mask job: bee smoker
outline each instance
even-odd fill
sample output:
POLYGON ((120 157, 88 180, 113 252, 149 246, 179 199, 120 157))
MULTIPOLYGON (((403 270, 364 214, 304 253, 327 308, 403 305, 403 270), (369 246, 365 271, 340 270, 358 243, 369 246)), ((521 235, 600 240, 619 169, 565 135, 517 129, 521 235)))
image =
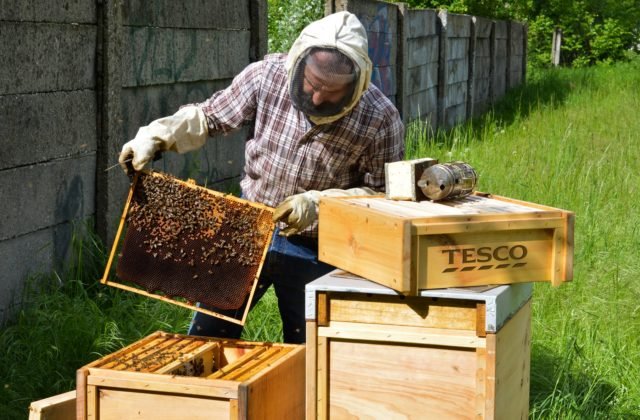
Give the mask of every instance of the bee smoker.
POLYGON ((418 186, 426 197, 435 201, 465 196, 471 194, 475 189, 477 182, 477 173, 469 164, 459 161, 436 164, 425 169, 417 183, 418 186))

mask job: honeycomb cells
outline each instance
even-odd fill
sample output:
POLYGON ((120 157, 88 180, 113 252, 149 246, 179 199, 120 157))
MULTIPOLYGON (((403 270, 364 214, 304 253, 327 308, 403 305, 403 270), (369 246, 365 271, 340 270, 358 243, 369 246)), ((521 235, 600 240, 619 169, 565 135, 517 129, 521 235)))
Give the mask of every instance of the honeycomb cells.
POLYGON ((121 246, 116 272, 120 279, 137 284, 149 293, 161 293, 170 298, 181 297, 190 302, 199 302, 224 310, 241 308, 259 274, 265 249, 269 244, 273 230, 272 209, 180 181, 165 174, 156 173, 140 173, 135 184, 126 220, 127 231, 121 246))

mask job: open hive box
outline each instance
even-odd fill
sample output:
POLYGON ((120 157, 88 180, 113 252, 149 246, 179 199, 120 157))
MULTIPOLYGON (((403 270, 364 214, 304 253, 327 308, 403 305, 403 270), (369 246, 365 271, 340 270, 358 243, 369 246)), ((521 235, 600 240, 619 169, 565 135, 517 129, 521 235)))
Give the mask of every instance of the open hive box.
POLYGON ((417 294, 419 290, 442 288, 548 281, 555 285, 572 279, 573 271, 574 212, 488 194, 475 193, 469 196, 440 202, 424 201, 418 202, 389 200, 382 197, 360 197, 324 198, 320 200, 319 223, 319 260, 406 294, 417 294))
POLYGON ((216 419, 262 418, 267 419, 302 418, 304 414, 305 360, 303 345, 261 343, 172 334, 159 331, 118 351, 86 365, 77 371, 77 419, 97 418, 108 419, 146 418, 151 419, 165 418, 216 419))
POLYGON ((156 172, 139 172, 133 180, 103 278, 102 283, 172 303, 243 325, 245 320, 274 228, 271 208, 217 192, 156 172), (222 309, 241 315, 234 317, 221 314, 222 309), (215 309, 211 310, 195 305, 196 301, 215 309), (111 269, 116 255, 118 256, 114 274, 111 269))

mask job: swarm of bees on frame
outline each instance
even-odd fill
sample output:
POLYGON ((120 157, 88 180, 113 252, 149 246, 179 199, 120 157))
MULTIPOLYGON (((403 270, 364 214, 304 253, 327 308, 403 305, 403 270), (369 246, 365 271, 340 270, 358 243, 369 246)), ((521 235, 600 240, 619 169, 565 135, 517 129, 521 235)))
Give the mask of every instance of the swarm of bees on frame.
POLYGON ((157 259, 187 264, 191 266, 198 264, 209 264, 213 266, 229 263, 251 266, 259 264, 264 241, 263 234, 257 231, 255 223, 261 210, 255 207, 244 205, 224 197, 211 194, 199 188, 194 188, 169 180, 164 177, 144 175, 137 181, 142 183, 130 205, 127 220, 129 228, 145 234, 145 238, 140 245, 144 247, 144 251, 157 259), (193 245, 196 240, 198 244, 197 250, 193 245))

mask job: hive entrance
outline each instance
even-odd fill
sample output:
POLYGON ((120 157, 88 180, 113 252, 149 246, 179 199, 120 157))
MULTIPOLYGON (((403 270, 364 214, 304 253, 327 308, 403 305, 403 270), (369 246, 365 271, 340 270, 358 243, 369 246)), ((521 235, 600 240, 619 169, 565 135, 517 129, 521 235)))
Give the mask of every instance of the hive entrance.
POLYGON ((245 314, 238 323, 244 323, 248 301, 252 296, 273 231, 272 213, 273 209, 178 180, 165 174, 155 172, 138 174, 132 185, 109 262, 102 282, 165 300, 224 318, 228 317, 194 306, 196 301, 221 310, 236 310, 245 306, 245 314), (117 278, 130 285, 107 279, 116 248, 120 248, 115 272, 117 278))

